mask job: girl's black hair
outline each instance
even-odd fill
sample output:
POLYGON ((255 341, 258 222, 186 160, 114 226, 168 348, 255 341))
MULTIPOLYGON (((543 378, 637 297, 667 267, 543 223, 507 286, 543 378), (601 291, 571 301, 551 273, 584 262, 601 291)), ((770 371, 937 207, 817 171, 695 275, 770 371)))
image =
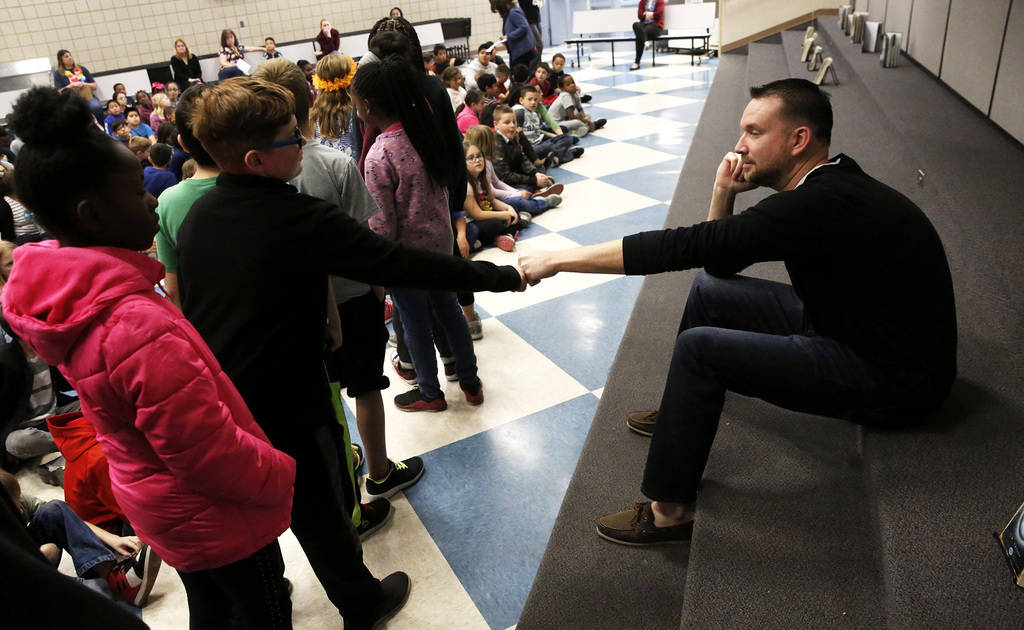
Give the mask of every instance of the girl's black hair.
POLYGON ((177 136, 179 135, 179 131, 174 123, 164 122, 159 126, 155 135, 158 143, 168 144, 173 146, 177 146, 177 136))
POLYGON ((352 90, 362 99, 368 101, 387 116, 398 119, 422 161, 425 169, 432 180, 441 187, 448 187, 452 177, 451 169, 445 162, 445 141, 438 127, 425 97, 419 86, 419 81, 410 66, 406 57, 399 55, 390 55, 377 63, 361 66, 352 83, 352 90))
POLYGON ((18 156, 15 183, 21 202, 33 211, 46 230, 57 236, 68 234, 73 228, 72 214, 78 201, 88 194, 104 189, 115 164, 121 157, 119 143, 98 129, 87 102, 72 91, 57 92, 54 88, 38 86, 30 89, 17 100, 8 123, 25 143, 18 156))
MULTIPOLYGON (((411 66, 417 73, 425 74, 426 71, 422 64, 422 47, 415 27, 403 17, 395 18, 386 17, 379 20, 373 25, 368 36, 368 47, 372 52, 374 39, 381 33, 394 32, 405 36, 407 40, 407 50, 406 55, 411 66)), ((380 55, 375 52, 373 53, 382 59, 387 55, 380 55)))

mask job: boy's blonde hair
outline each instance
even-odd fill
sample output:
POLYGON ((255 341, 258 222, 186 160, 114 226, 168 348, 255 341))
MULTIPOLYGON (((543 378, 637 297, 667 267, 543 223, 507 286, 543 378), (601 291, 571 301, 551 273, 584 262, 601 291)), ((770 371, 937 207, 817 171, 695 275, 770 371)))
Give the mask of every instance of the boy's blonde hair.
MULTIPOLYGON (((336 90, 322 91, 317 97, 310 112, 310 117, 319 127, 321 136, 331 138, 340 136, 348 131, 353 108, 353 104, 347 89, 342 88, 336 90)), ((338 54, 333 54, 322 57, 316 64, 315 75, 325 82, 329 82, 345 78, 351 71, 352 60, 346 55, 338 54)))
POLYGON ((198 166, 197 161, 193 158, 191 158, 183 163, 181 168, 182 180, 189 179, 196 173, 198 166))
POLYGON ((193 133, 222 170, 244 166, 244 156, 255 146, 272 143, 281 126, 286 125, 294 114, 294 100, 290 92, 281 86, 249 77, 236 77, 224 81, 201 95, 192 114, 191 121, 193 133))
POLYGON ((152 144, 148 137, 138 136, 132 136, 129 141, 129 149, 137 155, 140 155, 150 148, 152 144))
POLYGON ((297 124, 303 128, 309 119, 309 85, 303 72, 295 63, 287 59, 279 58, 267 62, 259 66, 253 74, 253 78, 275 84, 284 88, 291 93, 295 107, 295 113, 297 124))
POLYGON ((496 147, 494 137, 494 133, 491 128, 484 125, 478 125, 468 128, 465 134, 465 143, 471 144, 477 146, 481 151, 487 160, 493 160, 495 155, 496 147))

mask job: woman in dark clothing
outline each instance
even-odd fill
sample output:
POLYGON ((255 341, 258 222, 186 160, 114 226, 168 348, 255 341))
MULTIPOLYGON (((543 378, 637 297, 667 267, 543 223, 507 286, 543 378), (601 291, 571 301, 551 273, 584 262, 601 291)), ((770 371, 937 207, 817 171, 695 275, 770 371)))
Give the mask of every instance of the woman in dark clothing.
POLYGON ((196 83, 202 83, 201 69, 198 58, 191 53, 187 45, 183 39, 179 38, 174 41, 175 55, 170 58, 170 65, 174 81, 183 92, 189 86, 196 83))
POLYGON ((665 0, 640 0, 638 7, 638 21, 631 25, 635 34, 636 54, 635 60, 630 69, 635 70, 639 68, 646 41, 657 37, 664 33, 664 14, 665 0))
POLYGON ((509 66, 514 67, 520 64, 525 65, 532 74, 540 58, 535 48, 536 44, 532 29, 523 10, 516 4, 515 0, 490 0, 490 4, 492 13, 498 13, 503 19, 503 34, 502 41, 509 54, 509 66))
POLYGON ((334 53, 340 50, 340 33, 332 27, 331 23, 325 18, 320 21, 320 30, 314 41, 315 57, 319 59, 324 56, 334 53))

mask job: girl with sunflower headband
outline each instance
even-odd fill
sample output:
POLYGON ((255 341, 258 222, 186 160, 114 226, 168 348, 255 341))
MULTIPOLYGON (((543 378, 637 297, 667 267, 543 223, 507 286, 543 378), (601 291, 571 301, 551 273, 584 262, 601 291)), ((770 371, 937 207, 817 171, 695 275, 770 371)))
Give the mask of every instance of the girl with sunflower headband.
POLYGON ((317 139, 320 143, 339 150, 358 159, 362 145, 362 141, 355 116, 354 105, 349 96, 348 88, 356 72, 357 66, 352 58, 343 54, 333 54, 325 56, 318 61, 313 77, 313 85, 319 92, 310 112, 310 116, 315 125, 317 139))

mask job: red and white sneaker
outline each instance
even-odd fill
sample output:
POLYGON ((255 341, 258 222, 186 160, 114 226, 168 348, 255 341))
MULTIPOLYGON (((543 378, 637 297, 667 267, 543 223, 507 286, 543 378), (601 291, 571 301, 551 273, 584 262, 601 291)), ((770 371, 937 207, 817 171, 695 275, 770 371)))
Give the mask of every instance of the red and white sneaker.
POLYGON ((392 322, 393 318, 394 311, 394 307, 391 295, 386 295, 384 302, 384 324, 386 325, 392 322))
POLYGON ((107 577, 109 587, 116 596, 132 605, 140 607, 145 606, 156 579, 162 560, 148 545, 144 545, 135 557, 124 560, 116 564, 107 577))
POLYGON ((511 235, 503 234, 496 237, 494 242, 497 247, 503 251, 508 252, 513 252, 515 245, 515 240, 511 235))
POLYGON ((415 368, 407 369, 402 366, 399 357, 397 353, 395 353, 392 358, 392 365, 397 375, 408 384, 415 385, 417 376, 415 368))

